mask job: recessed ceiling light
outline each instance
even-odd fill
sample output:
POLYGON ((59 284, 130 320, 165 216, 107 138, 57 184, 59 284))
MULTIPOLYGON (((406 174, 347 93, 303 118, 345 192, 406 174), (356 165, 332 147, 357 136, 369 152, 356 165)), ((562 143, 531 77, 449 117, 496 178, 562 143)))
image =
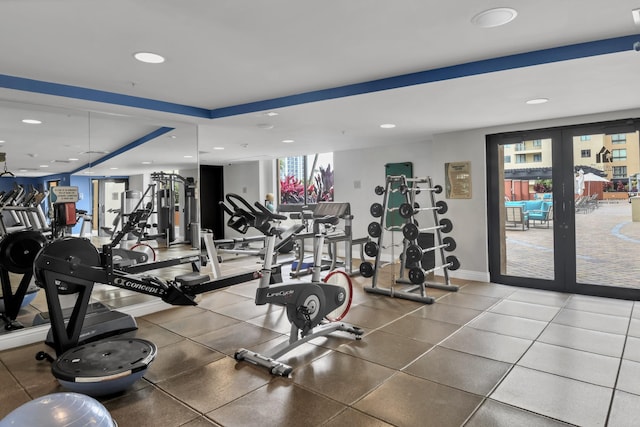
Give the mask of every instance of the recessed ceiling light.
POLYGON ((69 161, 77 161, 80 159, 76 158, 68 158, 69 161))
POLYGON ((163 63, 166 59, 160 55, 154 53, 148 52, 139 52, 134 54, 135 59, 142 62, 147 63, 156 64, 163 63))
POLYGON ((226 148, 222 147, 213 147, 213 150, 223 150, 226 148))
POLYGON ((44 165, 39 165, 40 168, 48 168, 49 166, 50 165, 42 164, 44 165))
POLYGON ((191 155, 184 155, 183 158, 193 158, 193 156, 191 155))
POLYGON ((111 167, 108 169, 113 170, 118 170, 118 167, 111 167))
POLYGON ((152 161, 145 161, 141 162, 141 164, 147 165, 152 164, 152 161))
POLYGON ((19 169, 19 172, 26 172, 29 170, 25 169, 19 169))
POLYGON ((282 142, 287 144, 295 142, 293 139, 286 139, 282 140, 282 142))
POLYGON ((267 117, 272 117, 277 116, 280 114, 274 111, 271 111, 269 112, 264 113, 264 115, 269 116, 267 117))
POLYGON ((531 99, 526 101, 526 104, 531 105, 543 104, 548 102, 550 100, 547 98, 537 98, 535 99, 531 99))
POLYGON ((381 124, 380 127, 384 129, 391 129, 396 127, 396 125, 395 124, 387 123, 385 124, 381 124))
POLYGON ((85 171, 84 174, 94 174, 94 172, 92 171, 85 171))
POLYGON ((494 8, 481 12, 474 16, 471 20, 472 23, 483 28, 490 28, 505 25, 517 17, 517 11, 511 8, 494 8))
POLYGON ((26 124, 41 124, 42 122, 42 121, 35 119, 23 119, 22 122, 26 124))
POLYGON ((640 8, 632 10, 632 14, 634 22, 636 25, 640 25, 640 8))
POLYGON ((0 140, 0 144, 4 143, 7 141, 3 140, 0 140))

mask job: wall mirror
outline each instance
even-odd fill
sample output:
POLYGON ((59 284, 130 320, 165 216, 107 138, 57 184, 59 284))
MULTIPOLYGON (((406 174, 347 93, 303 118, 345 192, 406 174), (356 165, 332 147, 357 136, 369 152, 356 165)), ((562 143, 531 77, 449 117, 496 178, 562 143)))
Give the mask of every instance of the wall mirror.
MULTIPOLYGON (((151 212, 144 228, 125 236, 119 247, 129 250, 133 246, 158 260, 172 259, 199 253, 200 237, 191 235, 191 230, 199 229, 198 155, 197 127, 193 124, 93 111, 85 111, 0 100, 0 153, 5 153, 5 162, 0 155, 0 182, 2 223, 0 239, 23 227, 42 228, 47 235, 51 224, 51 192, 53 187, 69 186, 78 188, 77 224, 66 231, 72 235, 90 238, 96 247, 109 242, 126 221, 128 212, 135 208, 149 208, 151 212), (34 216, 35 206, 41 209, 40 223, 31 217, 22 216, 28 207, 34 216), (184 194, 188 186, 190 194, 184 194), (11 191, 16 196, 9 198, 11 191)), ((8 331, 0 321, 0 348, 9 348, 4 342, 13 340, 41 323, 41 313, 48 311, 44 291, 32 285, 15 320, 25 328, 8 331)), ((157 298, 109 286, 96 285, 91 298, 112 308, 127 309, 141 305, 165 304, 157 298)), ((170 277, 183 273, 189 264, 150 270, 149 274, 170 277)), ((7 277, 12 288, 18 287, 22 274, 9 273, 7 277)))

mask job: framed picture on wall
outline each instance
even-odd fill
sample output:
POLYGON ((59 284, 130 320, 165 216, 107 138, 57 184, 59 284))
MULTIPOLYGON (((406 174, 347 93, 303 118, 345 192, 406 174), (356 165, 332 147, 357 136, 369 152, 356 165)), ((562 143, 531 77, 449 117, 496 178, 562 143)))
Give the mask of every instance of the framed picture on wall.
POLYGON ((445 174, 446 194, 446 198, 451 199, 472 199, 471 168, 471 161, 464 161, 462 162, 457 162, 445 163, 445 174))

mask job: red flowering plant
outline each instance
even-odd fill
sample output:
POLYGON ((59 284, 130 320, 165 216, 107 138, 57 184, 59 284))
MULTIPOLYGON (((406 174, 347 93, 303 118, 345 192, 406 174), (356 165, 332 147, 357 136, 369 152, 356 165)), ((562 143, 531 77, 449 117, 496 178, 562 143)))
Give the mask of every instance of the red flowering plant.
POLYGON ((301 180, 292 175, 287 175, 284 179, 280 180, 280 196, 282 204, 299 204, 304 203, 304 192, 305 190, 304 185, 301 180))

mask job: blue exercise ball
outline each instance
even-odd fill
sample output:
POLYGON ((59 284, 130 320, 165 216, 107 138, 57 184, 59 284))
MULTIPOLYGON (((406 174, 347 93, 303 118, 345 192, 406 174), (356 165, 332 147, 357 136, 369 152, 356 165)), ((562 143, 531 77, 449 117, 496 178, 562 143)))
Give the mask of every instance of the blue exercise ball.
POLYGON ((0 421, 0 427, 18 426, 23 427, 29 426, 48 427, 83 427, 87 426, 104 427, 117 427, 117 424, 103 405, 92 397, 77 393, 54 393, 33 400, 24 404, 13 411, 0 421))

